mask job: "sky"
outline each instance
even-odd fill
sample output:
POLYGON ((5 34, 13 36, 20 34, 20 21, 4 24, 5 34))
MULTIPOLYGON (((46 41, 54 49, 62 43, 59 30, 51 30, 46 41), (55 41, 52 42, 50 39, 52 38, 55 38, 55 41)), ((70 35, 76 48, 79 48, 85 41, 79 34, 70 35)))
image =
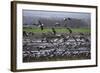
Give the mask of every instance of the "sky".
MULTIPOLYGON (((90 18, 91 20, 91 14, 89 13, 84 13, 80 12, 82 13, 76 12, 67 12, 63 11, 65 12, 59 11, 47 11, 33 10, 23 10, 23 16, 27 18, 28 17, 33 17, 40 18, 38 17, 45 18, 58 18, 62 19, 66 17, 67 19, 67 17, 72 18, 80 19, 87 23, 88 25, 92 24, 89 22, 91 22, 90 18)), ((28 22, 31 22, 31 20, 28 20, 28 22)), ((25 21, 24 20, 24 22, 25 22, 25 21)))

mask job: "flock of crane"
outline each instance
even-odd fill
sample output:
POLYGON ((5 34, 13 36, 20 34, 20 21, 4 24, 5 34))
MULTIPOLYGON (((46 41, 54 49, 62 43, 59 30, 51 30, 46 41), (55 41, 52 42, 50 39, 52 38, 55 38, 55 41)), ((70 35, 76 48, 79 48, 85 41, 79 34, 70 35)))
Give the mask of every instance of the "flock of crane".
MULTIPOLYGON (((52 32, 51 33, 47 32, 49 33, 42 33, 41 35, 37 34, 32 33, 34 32, 29 32, 23 31, 23 62, 32 62, 47 61, 52 61, 67 60, 74 60, 89 59, 91 58, 91 40, 90 33, 73 33, 71 29, 72 28, 65 28, 70 32, 68 33, 56 33, 55 28, 51 28, 52 32)), ((41 23, 40 27, 41 31, 43 30, 43 26, 41 23)))

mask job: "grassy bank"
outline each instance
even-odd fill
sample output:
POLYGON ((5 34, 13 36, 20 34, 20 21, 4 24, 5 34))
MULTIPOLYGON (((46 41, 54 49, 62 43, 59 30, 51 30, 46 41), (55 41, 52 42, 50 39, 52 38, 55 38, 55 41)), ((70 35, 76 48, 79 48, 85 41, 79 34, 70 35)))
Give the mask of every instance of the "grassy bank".
MULTIPOLYGON (((42 30, 39 28, 24 28, 23 31, 36 33, 45 33, 52 32, 52 29, 50 28, 44 28, 44 30, 42 30)), ((91 28, 71 28, 72 32, 75 33, 73 32, 78 33, 87 33, 91 32, 90 29, 91 28)), ((55 28, 56 32, 59 33, 65 33, 70 32, 65 28, 55 28)))

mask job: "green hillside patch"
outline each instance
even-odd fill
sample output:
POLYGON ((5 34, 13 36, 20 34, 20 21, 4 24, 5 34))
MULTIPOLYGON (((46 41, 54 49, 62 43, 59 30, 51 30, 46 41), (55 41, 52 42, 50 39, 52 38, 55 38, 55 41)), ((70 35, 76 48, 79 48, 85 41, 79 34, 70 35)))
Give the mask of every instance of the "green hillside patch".
MULTIPOLYGON (((39 28, 23 28, 23 31, 36 33, 45 33, 52 32, 52 29, 50 28, 44 28, 44 30, 42 30, 39 28)), ((89 33, 90 32, 90 28, 71 28, 72 32, 75 33, 89 33)), ((69 32, 67 28, 55 28, 56 32, 59 33, 65 33, 69 32)))

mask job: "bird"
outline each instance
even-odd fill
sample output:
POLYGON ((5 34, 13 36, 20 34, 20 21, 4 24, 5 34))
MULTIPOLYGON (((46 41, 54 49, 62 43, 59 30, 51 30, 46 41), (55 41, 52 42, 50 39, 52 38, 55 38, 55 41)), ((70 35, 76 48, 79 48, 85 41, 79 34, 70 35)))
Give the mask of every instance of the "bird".
POLYGON ((52 31, 54 35, 56 35, 56 31, 55 28, 52 27, 52 31))
POLYGON ((41 23, 41 21, 37 21, 39 22, 39 26, 41 29, 42 31, 44 28, 44 24, 41 23))
POLYGON ((71 18, 67 17, 69 18, 64 18, 64 21, 71 20, 71 18))
POLYGON ((66 29, 70 32, 68 33, 72 33, 72 30, 69 28, 66 29))

